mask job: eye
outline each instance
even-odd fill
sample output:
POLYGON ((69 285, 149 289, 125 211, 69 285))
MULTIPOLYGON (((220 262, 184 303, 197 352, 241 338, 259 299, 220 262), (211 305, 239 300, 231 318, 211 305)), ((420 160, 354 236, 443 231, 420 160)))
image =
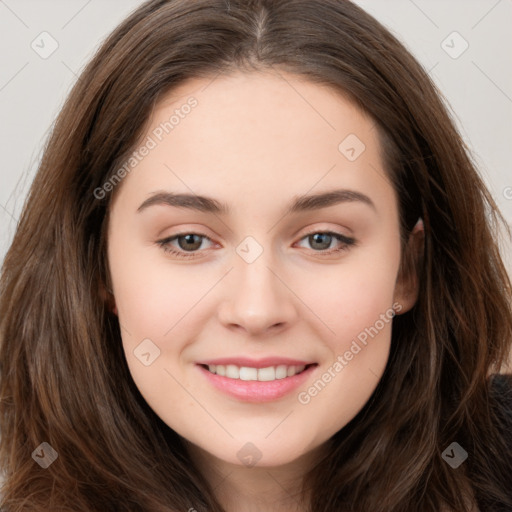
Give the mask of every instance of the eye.
POLYGON ((316 252, 318 252, 322 255, 329 255, 347 250, 356 244, 355 239, 346 236, 339 233, 329 231, 325 232, 320 231, 318 232, 313 232, 303 237, 301 240, 307 240, 316 252), (338 247, 329 249, 332 242, 338 242, 338 247))
MULTIPOLYGON (((164 252, 172 255, 178 258, 192 258, 196 257, 203 244, 204 239, 208 240, 212 242, 210 238, 205 235, 198 233, 189 232, 174 235, 156 242, 162 248, 164 252), (178 247, 172 243, 177 242, 178 247)), ((307 240, 313 248, 314 252, 324 255, 329 255, 347 250, 352 246, 356 245, 355 239, 346 236, 339 233, 328 231, 327 232, 317 231, 303 236, 300 241, 307 240), (332 242, 338 242, 338 247, 330 248, 332 242)))
POLYGON ((206 239, 211 241, 207 236, 197 233, 181 233, 183 234, 178 234, 159 241, 157 243, 165 252, 173 255, 179 258, 191 258, 196 256, 195 252, 191 251, 196 251, 202 246, 202 239, 206 239), (176 246, 170 244, 175 241, 178 241, 178 250, 176 250, 176 246))

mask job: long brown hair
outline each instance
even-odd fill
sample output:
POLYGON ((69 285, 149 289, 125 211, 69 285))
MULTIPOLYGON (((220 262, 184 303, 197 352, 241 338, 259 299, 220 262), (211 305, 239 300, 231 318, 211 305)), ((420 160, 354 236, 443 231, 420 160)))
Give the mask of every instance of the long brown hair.
MULTIPOLYGON (((111 194, 100 200, 94 192, 115 174, 137 143, 156 103, 177 85, 193 77, 210 77, 236 70, 284 70, 334 88, 349 97, 375 121, 382 141, 386 167, 399 196, 404 237, 419 216, 425 223, 425 244, 419 261, 420 287, 418 302, 411 311, 394 319, 390 359, 377 389, 362 411, 330 440, 328 454, 305 478, 304 492, 311 492, 311 512, 354 511, 377 512, 467 510, 467 496, 474 497, 483 511, 499 502, 512 507, 512 499, 506 492, 510 467, 496 409, 492 405, 489 376, 500 370, 510 351, 512 336, 511 285, 497 248, 497 230, 502 220, 436 88, 425 71, 391 33, 358 6, 343 0, 150 0, 130 15, 106 40, 78 79, 56 122, 4 264, 1 278, 0 327, 0 463, 4 476, 1 507, 8 512, 61 510, 86 511, 223 511, 210 487, 190 458, 181 438, 159 419, 143 399, 132 380, 122 348, 119 324, 100 290, 109 283, 105 233, 111 194), (442 459, 442 451, 455 440, 470 454, 466 462, 455 471, 442 459), (44 441, 58 452, 58 460, 43 470, 30 455, 44 441)), ((404 255, 404 268, 415 263, 404 255)))

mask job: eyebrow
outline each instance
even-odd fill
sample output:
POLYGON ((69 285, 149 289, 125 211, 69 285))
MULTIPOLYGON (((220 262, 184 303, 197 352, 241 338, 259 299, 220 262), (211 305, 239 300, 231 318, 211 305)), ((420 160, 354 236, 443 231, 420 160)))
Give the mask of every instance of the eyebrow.
MULTIPOLYGON (((222 215, 229 215, 231 210, 228 205, 213 198, 192 194, 174 193, 162 191, 156 193, 144 201, 139 207, 137 211, 141 212, 151 206, 158 205, 163 205, 222 215)), ((344 189, 339 189, 312 195, 297 196, 293 199, 286 212, 288 214, 321 209, 336 205, 342 203, 360 202, 369 206, 376 211, 375 203, 366 195, 356 191, 344 189)))

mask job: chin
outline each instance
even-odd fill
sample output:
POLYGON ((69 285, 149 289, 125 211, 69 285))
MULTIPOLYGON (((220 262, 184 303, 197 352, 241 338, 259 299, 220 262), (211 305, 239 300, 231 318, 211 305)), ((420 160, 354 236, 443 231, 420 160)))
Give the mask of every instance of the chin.
POLYGON ((306 442, 297 441, 292 443, 283 444, 281 440, 274 440, 259 438, 250 441, 247 436, 244 441, 240 441, 234 440, 222 446, 203 446, 202 449, 212 456, 217 458, 227 463, 242 467, 253 468, 253 467, 268 468, 282 466, 293 462, 305 454, 309 449, 306 442))

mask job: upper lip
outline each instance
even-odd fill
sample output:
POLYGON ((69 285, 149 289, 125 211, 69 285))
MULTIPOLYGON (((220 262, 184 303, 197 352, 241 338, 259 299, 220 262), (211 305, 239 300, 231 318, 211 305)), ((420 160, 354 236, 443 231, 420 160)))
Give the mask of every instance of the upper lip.
POLYGON ((305 361, 296 359, 279 357, 268 357, 260 359, 253 359, 245 357, 230 357, 228 358, 222 358, 199 361, 196 364, 203 365, 234 365, 240 367, 265 368, 267 367, 283 365, 290 366, 305 366, 316 363, 309 361, 305 361))

